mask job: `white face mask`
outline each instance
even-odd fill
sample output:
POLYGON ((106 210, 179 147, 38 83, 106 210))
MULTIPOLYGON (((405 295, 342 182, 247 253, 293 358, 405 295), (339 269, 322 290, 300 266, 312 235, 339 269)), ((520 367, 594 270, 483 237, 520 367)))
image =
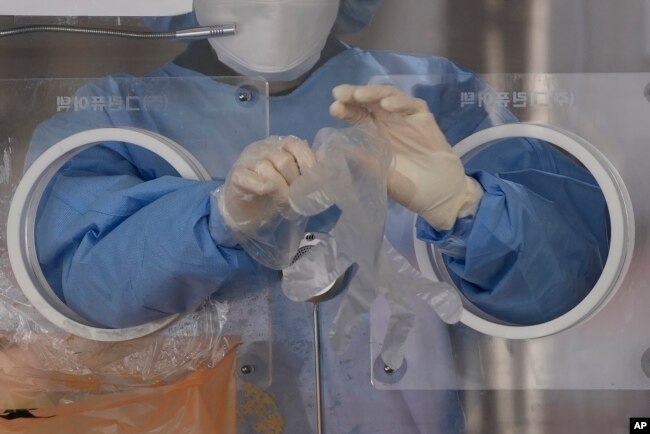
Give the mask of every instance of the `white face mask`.
POLYGON ((243 75, 261 76, 270 81, 289 81, 297 78, 313 67, 318 60, 338 14, 339 0, 194 0, 195 15, 200 25, 210 25, 216 23, 235 23, 237 27, 237 34, 231 37, 213 38, 209 40, 219 59, 234 70, 243 75))

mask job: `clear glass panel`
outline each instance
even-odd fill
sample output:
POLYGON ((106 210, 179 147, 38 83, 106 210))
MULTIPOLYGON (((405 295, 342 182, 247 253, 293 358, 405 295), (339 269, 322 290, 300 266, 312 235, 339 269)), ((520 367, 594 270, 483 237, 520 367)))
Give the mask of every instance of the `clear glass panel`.
MULTIPOLYGON (((379 302, 371 313, 371 380, 377 389, 650 389, 649 351, 650 331, 645 307, 650 303, 650 295, 646 289, 649 274, 643 260, 650 254, 644 228, 650 217, 647 195, 647 144, 650 140, 650 130, 645 125, 650 114, 650 74, 492 74, 481 77, 490 87, 484 90, 481 84, 456 86, 443 96, 452 109, 483 110, 489 120, 476 129, 517 121, 494 115, 505 107, 521 121, 536 122, 561 128, 593 145, 603 165, 620 174, 619 185, 614 174, 614 186, 620 193, 622 180, 632 202, 626 203, 624 212, 633 212, 635 225, 629 225, 631 218, 627 220, 629 238, 622 240, 621 255, 634 245, 627 273, 624 266, 614 278, 620 286, 603 296, 592 312, 574 326, 549 336, 521 340, 489 336, 463 324, 447 327, 429 311, 421 306, 416 307, 416 325, 406 344, 406 365, 393 373, 386 374, 378 357, 386 324, 386 308, 379 302)), ((458 78, 439 76, 391 76, 374 78, 373 82, 394 84, 417 96, 433 91, 441 84, 456 82, 458 78)), ((402 247, 403 254, 414 263, 418 261, 414 245, 402 247)), ((614 245, 619 222, 612 220, 612 250, 614 245)), ((606 266, 620 258, 608 257, 606 266)), ((471 133, 455 138, 461 142, 471 133)), ((433 259, 438 253, 431 251, 428 258, 433 259)))

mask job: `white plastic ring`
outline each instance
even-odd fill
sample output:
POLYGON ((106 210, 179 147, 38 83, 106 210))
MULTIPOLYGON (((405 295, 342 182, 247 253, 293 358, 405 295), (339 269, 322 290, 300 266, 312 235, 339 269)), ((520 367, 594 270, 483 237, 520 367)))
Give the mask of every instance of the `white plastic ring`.
MULTIPOLYGON (((538 325, 518 326, 501 322, 482 312, 475 306, 465 306, 461 318, 461 322, 478 331, 491 336, 515 339, 527 339, 551 335, 567 329, 587 320, 598 312, 613 296, 618 289, 629 267, 634 245, 634 220, 631 201, 622 179, 614 167, 600 151, 581 137, 551 125, 532 123, 518 123, 496 126, 480 131, 468 137, 453 147, 454 152, 462 159, 478 149, 500 140, 525 137, 545 141, 562 149, 570 154, 587 168, 600 186, 608 207, 611 229, 609 253, 602 273, 595 285, 586 297, 571 310, 555 319, 538 325)), ((414 234, 414 239, 417 262, 422 273, 429 278, 435 280, 449 280, 444 278, 446 271, 440 253, 432 250, 431 245, 420 240, 414 234)))
POLYGON ((169 139, 151 132, 130 128, 104 128, 84 131, 73 135, 55 144, 45 151, 27 170, 17 188, 13 197, 7 221, 7 240, 9 257, 13 272, 20 288, 27 298, 42 315, 54 325, 69 333, 84 338, 100 341, 125 341, 148 335, 162 329, 178 319, 179 315, 171 315, 159 320, 128 328, 112 329, 98 327, 74 312, 58 298, 47 282, 41 270, 36 253, 34 231, 36 213, 42 195, 52 178, 65 163, 78 153, 98 143, 113 142, 121 142, 139 146, 152 152, 166 161, 184 178, 196 180, 211 180, 208 171, 185 149, 169 139))

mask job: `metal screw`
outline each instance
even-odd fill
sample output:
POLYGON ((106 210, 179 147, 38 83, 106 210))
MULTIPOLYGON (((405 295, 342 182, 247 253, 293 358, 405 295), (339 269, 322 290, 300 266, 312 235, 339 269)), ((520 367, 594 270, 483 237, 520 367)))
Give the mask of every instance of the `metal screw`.
POLYGON ((395 372, 395 370, 387 365, 386 366, 385 364, 383 369, 386 374, 391 375, 395 372))
POLYGON ((240 89, 237 96, 239 101, 242 102, 250 102, 252 99, 252 93, 247 89, 240 89))
POLYGON ((254 368, 250 365, 243 365, 240 369, 240 370, 242 374, 247 375, 251 374, 254 370, 254 368))

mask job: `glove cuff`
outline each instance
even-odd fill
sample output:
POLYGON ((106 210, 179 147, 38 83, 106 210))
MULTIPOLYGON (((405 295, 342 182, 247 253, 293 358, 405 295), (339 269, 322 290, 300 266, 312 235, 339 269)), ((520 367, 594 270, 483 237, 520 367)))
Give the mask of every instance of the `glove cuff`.
POLYGON ((468 217, 476 214, 482 197, 484 193, 482 186, 478 182, 477 180, 472 177, 465 175, 466 192, 465 199, 460 206, 457 217, 460 218, 468 217))
POLYGON ((447 206, 437 206, 429 210, 424 211, 417 213, 423 218, 435 229, 441 231, 451 230, 454 226, 457 219, 474 215, 477 211, 483 194, 483 190, 481 186, 474 178, 464 175, 464 186, 462 191, 455 195, 455 200, 451 201, 447 206))
POLYGON ((219 187, 211 193, 210 204, 209 230, 212 238, 216 244, 225 247, 234 247, 238 244, 235 238, 231 228, 226 222, 226 218, 223 211, 221 209, 221 187, 219 187))

